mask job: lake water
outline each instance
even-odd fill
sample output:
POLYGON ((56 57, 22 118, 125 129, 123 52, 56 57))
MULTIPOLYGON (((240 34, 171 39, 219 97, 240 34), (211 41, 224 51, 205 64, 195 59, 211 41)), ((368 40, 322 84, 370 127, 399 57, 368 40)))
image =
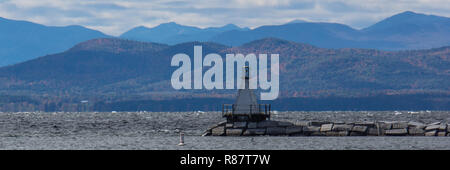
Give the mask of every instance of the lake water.
MULTIPOLYGON (((18 113, 0 113, 0 149, 147 149, 224 149, 228 150, 241 149, 253 149, 257 150, 264 149, 321 149, 397 149, 450 149, 450 137, 323 137, 275 137, 269 136, 247 137, 201 137, 202 132, 214 124, 223 120, 219 112, 137 112, 101 113, 92 112, 76 113, 69 113, 23 112, 18 113), (185 146, 178 146, 180 132, 185 133, 185 146)), ((291 121, 302 120, 341 121, 347 122, 358 121, 414 121, 426 123, 438 122, 450 122, 450 111, 384 111, 380 112, 366 111, 351 112, 330 111, 328 112, 277 112, 272 116, 272 120, 287 120, 291 121)))

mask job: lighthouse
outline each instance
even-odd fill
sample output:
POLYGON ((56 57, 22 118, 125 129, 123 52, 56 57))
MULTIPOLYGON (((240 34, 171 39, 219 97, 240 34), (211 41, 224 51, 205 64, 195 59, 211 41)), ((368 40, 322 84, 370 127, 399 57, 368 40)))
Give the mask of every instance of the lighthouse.
POLYGON ((244 75, 243 77, 245 84, 241 84, 246 87, 238 89, 236 99, 234 104, 224 104, 222 108, 222 114, 227 120, 227 122, 257 122, 265 120, 270 119, 270 108, 271 110, 270 104, 258 104, 256 96, 254 93, 254 90, 249 88, 249 81, 250 77, 249 72, 249 67, 244 65, 243 69, 244 75))

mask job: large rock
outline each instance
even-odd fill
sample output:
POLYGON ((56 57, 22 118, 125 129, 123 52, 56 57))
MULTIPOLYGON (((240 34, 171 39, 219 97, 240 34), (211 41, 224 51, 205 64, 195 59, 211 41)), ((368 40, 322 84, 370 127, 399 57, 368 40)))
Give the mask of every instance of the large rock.
POLYGON ((353 125, 349 124, 334 124, 332 128, 332 131, 351 131, 353 127, 353 125))
POLYGON ((266 120, 264 121, 258 122, 257 125, 258 128, 263 128, 274 127, 278 126, 278 122, 276 121, 266 120))
POLYGON ((367 135, 374 136, 379 136, 379 133, 378 128, 370 127, 372 128, 368 128, 367 133, 367 135))
POLYGON ((322 124, 320 130, 321 132, 325 132, 330 131, 332 130, 333 124, 322 124))
POLYGON ((394 136, 403 136, 407 134, 408 132, 406 128, 401 128, 403 129, 395 129, 387 130, 385 131, 385 135, 394 136))
POLYGON ((312 126, 321 126, 323 124, 328 124, 332 122, 325 121, 321 122, 323 121, 311 121, 310 124, 312 126))
POLYGON ((447 127, 447 124, 443 123, 441 125, 440 123, 439 131, 446 131, 447 127))
POLYGON ((274 136, 281 135, 286 135, 286 128, 282 127, 268 127, 266 130, 266 134, 269 135, 276 135, 274 136))
POLYGON ((217 127, 216 127, 211 130, 211 135, 214 136, 223 136, 225 134, 225 130, 224 126, 219 126, 217 127))
POLYGON ((375 122, 367 121, 363 121, 365 122, 358 122, 354 123, 354 125, 361 126, 371 127, 375 127, 375 122))
POLYGON ((303 126, 301 127, 305 126, 309 126, 312 124, 308 121, 297 121, 293 124, 296 126, 303 126))
POLYGON ((308 133, 319 132, 320 131, 320 127, 316 126, 307 126, 303 127, 303 132, 308 133))
POLYGON ((425 130, 421 128, 414 127, 410 127, 408 130, 408 134, 414 136, 424 136, 425 134, 425 130))
POLYGON ((294 124, 290 122, 283 121, 279 121, 278 124, 279 127, 284 127, 293 126, 294 124))
POLYGON ((434 122, 432 123, 428 124, 430 125, 438 125, 442 123, 440 122, 434 122))
POLYGON ((215 127, 222 126, 223 126, 228 122, 226 121, 222 121, 218 123, 215 127))
POLYGON ((334 124, 332 130, 333 131, 351 131, 353 127, 353 125, 349 124, 334 124))
POLYGON ((203 136, 211 136, 212 135, 211 130, 209 130, 205 131, 202 135, 203 136))
POLYGON ((394 122, 392 125, 392 129, 403 129, 408 127, 408 123, 406 122, 394 122))
POLYGON ((229 128, 231 129, 226 129, 226 136, 240 136, 242 134, 243 130, 244 129, 239 129, 229 128))
POLYGON ((326 132, 322 132, 319 131, 315 132, 309 133, 310 136, 326 136, 326 132))
POLYGON ((426 126, 425 130, 428 131, 434 130, 438 130, 440 127, 440 125, 439 124, 435 125, 437 124, 431 125, 431 124, 427 126, 426 126))
POLYGON ((261 135, 265 135, 266 129, 264 128, 260 128, 258 129, 247 129, 243 134, 244 136, 248 136, 261 135))
POLYGON ((286 130, 286 134, 289 135, 297 135, 302 133, 303 132, 303 128, 300 126, 290 126, 292 127, 287 127, 286 130))
POLYGON ((437 131, 438 130, 431 130, 433 131, 429 131, 425 132, 425 136, 435 136, 437 131))
POLYGON ((234 122, 233 124, 233 128, 246 128, 247 126, 247 122, 234 122))
POLYGON ((390 122, 379 122, 378 124, 379 128, 384 130, 388 130, 392 128, 392 123, 390 122))
POLYGON ((419 129, 423 129, 427 126, 425 124, 417 122, 409 122, 408 124, 408 128, 409 126, 410 128, 413 127, 419 129))
POLYGON ((437 136, 446 136, 446 132, 439 132, 438 131, 437 136))
POLYGON ((227 121, 222 121, 217 124, 207 129, 211 130, 217 127, 224 126, 227 124, 227 121))
POLYGON ((367 127, 365 126, 355 126, 352 128, 352 132, 366 133, 365 132, 367 131, 367 127))

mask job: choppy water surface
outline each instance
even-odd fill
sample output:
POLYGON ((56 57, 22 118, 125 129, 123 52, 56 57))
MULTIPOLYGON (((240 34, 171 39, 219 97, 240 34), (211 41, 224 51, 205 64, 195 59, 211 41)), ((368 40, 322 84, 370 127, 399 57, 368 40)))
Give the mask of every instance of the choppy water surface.
MULTIPOLYGON (((450 137, 271 137, 267 136, 255 137, 201 137, 202 132, 214 124, 223 120, 219 112, 135 112, 101 113, 92 112, 78 113, 67 113, 22 112, 18 113, 0 113, 0 149, 450 149, 450 137), (177 146, 179 139, 179 131, 186 133, 185 146, 177 146)), ((426 123, 439 122, 450 122, 450 111, 394 111, 372 112, 333 112, 276 112, 271 119, 292 121, 301 120, 342 121, 346 122, 359 121, 414 121, 426 123)))

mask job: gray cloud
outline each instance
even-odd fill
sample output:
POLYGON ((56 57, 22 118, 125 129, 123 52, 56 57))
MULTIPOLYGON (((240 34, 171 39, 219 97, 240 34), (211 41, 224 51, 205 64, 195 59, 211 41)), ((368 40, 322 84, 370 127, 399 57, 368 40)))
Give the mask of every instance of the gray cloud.
POLYGON ((401 0, 397 1, 385 0, 369 0, 365 1, 355 0, 303 0, 299 1, 293 0, 178 0, 155 0, 151 1, 139 0, 79 0, 75 1, 59 0, 0 0, 0 17, 31 21, 47 25, 81 25, 102 31, 108 34, 118 35, 133 27, 143 25, 151 28, 161 23, 173 21, 182 24, 201 27, 219 26, 231 23, 241 26, 254 28, 263 25, 273 25, 282 24, 295 19, 300 19, 310 21, 333 22, 346 24, 356 28, 362 28, 370 25, 382 19, 407 10, 430 14, 445 16, 450 16, 450 3, 445 0, 401 0))

